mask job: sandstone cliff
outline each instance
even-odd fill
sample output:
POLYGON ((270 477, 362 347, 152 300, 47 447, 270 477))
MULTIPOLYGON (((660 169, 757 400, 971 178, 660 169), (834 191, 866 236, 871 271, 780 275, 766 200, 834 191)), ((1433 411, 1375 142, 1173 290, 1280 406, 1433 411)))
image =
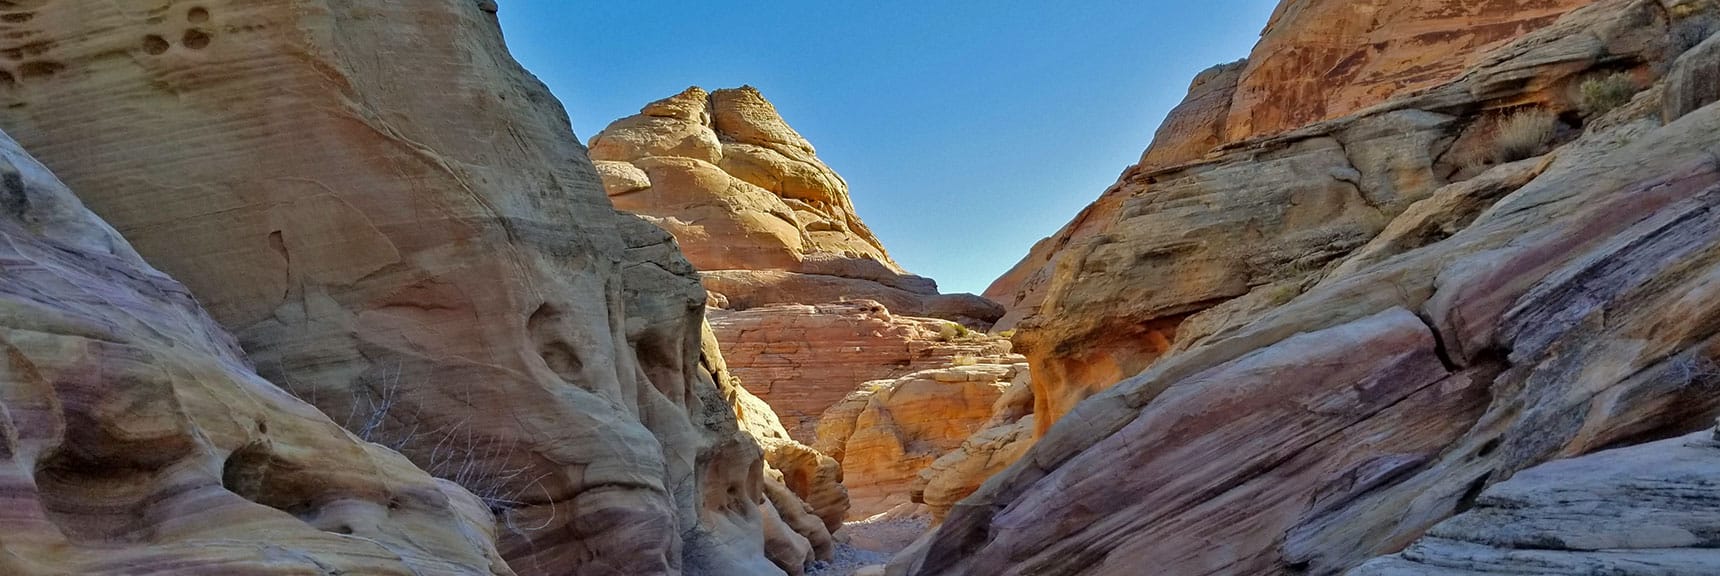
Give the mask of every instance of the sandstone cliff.
MULTIPOLYGON (((905 428, 897 429, 887 417, 860 417, 880 429, 857 431, 865 440, 847 457, 848 434, 815 433, 820 417, 869 381, 897 379, 922 370, 948 369, 956 360, 1007 356, 1010 344, 968 328, 986 328, 1003 313, 999 305, 971 295, 941 295, 931 280, 903 272, 856 214, 845 182, 816 156, 812 145, 790 127, 755 88, 707 91, 696 87, 645 106, 639 115, 618 120, 591 140, 591 154, 616 207, 642 215, 673 233, 710 292, 711 322, 734 376, 779 414, 792 440, 815 445, 841 463, 841 479, 862 498, 846 514, 861 519, 910 500, 911 484, 925 465, 959 445, 988 417, 993 397, 973 392, 990 385, 913 385, 900 394, 884 393, 877 398, 919 398, 890 407, 905 428)), ((862 399, 847 418, 850 431, 866 402, 862 399)), ((890 412, 881 403, 870 415, 890 412)))
POLYGON ((8 358, 0 367, 0 483, 6 496, 0 523, 0 573, 16 576, 74 574, 294 574, 317 573, 513 575, 494 549, 494 524, 479 498, 448 481, 434 479, 394 452, 355 438, 319 412, 256 375, 234 340, 205 313, 184 287, 146 265, 125 240, 83 207, 77 198, 6 136, 0 134, 0 347, 8 358))
MULTIPOLYGON (((1000 284, 1014 284, 1018 342, 1032 360, 1040 440, 1026 455, 953 509, 944 525, 891 565, 894 574, 1137 574, 1143 561, 1168 574, 1337 574, 1426 538, 1397 558, 1372 562, 1360 573, 1565 573, 1547 566, 1595 567, 1622 574, 1702 573, 1688 560, 1711 553, 1705 535, 1720 527, 1710 514, 1652 515, 1672 505, 1628 488, 1631 475, 1697 490, 1695 502, 1717 497, 1687 471, 1713 465, 1711 450, 1654 445, 1640 458, 1605 455, 1550 467, 1583 477, 1558 479, 1638 514, 1616 530, 1647 530, 1631 543, 1592 538, 1574 524, 1546 525, 1564 503, 1533 492, 1550 481, 1536 464, 1703 429, 1720 408, 1713 394, 1720 316, 1712 292, 1720 258, 1720 105, 1715 105, 1714 4, 1700 1, 1600 0, 1484 52, 1453 51, 1449 72, 1385 101, 1362 98, 1344 115, 1317 122, 1232 101, 1227 118, 1283 119, 1293 131, 1223 144, 1192 161, 1135 167, 1075 221, 1000 284), (1610 102, 1591 96, 1591 85, 1625 90, 1610 102), (1582 555, 1595 547, 1628 549, 1606 560, 1582 555), (1632 470, 1651 461, 1667 463, 1667 470, 1632 470)), ((1261 45, 1281 45, 1289 12, 1309 8, 1289 1, 1261 45)), ((1238 76, 1232 65, 1204 76, 1207 84, 1238 76)), ((1203 83, 1190 98, 1205 99, 1221 89, 1203 83)), ((1550 5, 1523 8, 1536 24, 1550 5)))
POLYGON ((5 7, 5 72, 0 77, 0 123, 73 186, 150 261, 185 283, 238 340, 263 375, 373 440, 396 447, 419 465, 480 495, 500 524, 501 553, 520 574, 767 574, 801 570, 780 551, 766 560, 767 531, 780 544, 784 514, 767 498, 761 450, 741 429, 700 357, 704 290, 668 234, 635 217, 615 213, 558 103, 507 55, 490 2, 467 0, 211 2, 28 2, 5 7))
MULTIPOLYGON (((840 461, 853 504, 851 515, 862 518, 888 511, 900 505, 914 503, 915 484, 939 457, 956 452, 971 435, 985 428, 1014 384, 1026 375, 1026 366, 1019 356, 968 357, 957 365, 920 371, 896 379, 866 382, 826 411, 818 422, 818 449, 840 461)), ((984 481, 984 475, 971 482, 984 481)))
POLYGON ((793 439, 815 444, 815 430, 821 415, 867 381, 894 379, 917 371, 951 366, 958 358, 981 358, 1007 354, 1011 344, 942 320, 898 315, 873 301, 855 301, 838 303, 773 305, 741 311, 711 310, 711 322, 731 368, 747 389, 765 400, 783 420, 793 439))
POLYGON ((673 233, 720 307, 741 310, 772 304, 824 304, 849 298, 877 301, 899 315, 942 318, 985 328, 1004 313, 997 304, 971 295, 941 295, 932 280, 903 272, 856 214, 845 181, 816 157, 813 147, 781 118, 772 104, 751 86, 709 92, 694 86, 677 95, 646 105, 638 115, 618 120, 591 140, 591 153, 616 208, 640 214, 673 233))

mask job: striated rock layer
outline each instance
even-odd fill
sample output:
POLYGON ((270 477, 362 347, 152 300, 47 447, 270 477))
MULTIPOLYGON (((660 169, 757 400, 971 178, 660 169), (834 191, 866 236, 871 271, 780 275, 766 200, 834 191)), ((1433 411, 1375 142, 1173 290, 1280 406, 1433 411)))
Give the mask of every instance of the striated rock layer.
POLYGON ((501 553, 521 574, 772 574, 801 567, 766 559, 766 516, 781 515, 766 500, 761 450, 740 428, 700 357, 704 290, 668 234, 635 217, 615 213, 563 112, 545 88, 512 61, 502 42, 492 3, 464 0, 209 2, 29 2, 4 7, 2 48, 18 54, 0 75, 0 122, 72 185, 152 262, 185 283, 250 354, 259 372, 368 438, 395 447, 433 474, 456 481, 479 496, 501 525, 501 553))
POLYGON ((1720 564, 1720 549, 1710 535, 1720 529, 1720 489, 1712 481, 1720 471, 1720 450, 1711 431, 1554 462, 1528 469, 1482 492, 1471 510, 1437 525, 1403 552, 1367 563, 1347 573, 1351 576, 1404 576, 1574 574, 1611 574, 1623 576, 1694 576, 1712 574, 1720 564))
POLYGON ((819 417, 867 381, 892 379, 922 370, 946 367, 961 358, 980 358, 1009 353, 1009 342, 963 328, 948 321, 897 315, 874 301, 855 301, 813 305, 773 305, 741 311, 711 310, 711 322, 734 374, 755 394, 767 402, 783 420, 790 435, 801 442, 814 443, 819 417))
POLYGON ((451 482, 430 477, 399 454, 355 438, 317 410, 257 376, 238 347, 181 285, 145 264, 126 241, 82 206, 77 198, 6 136, 0 134, 0 352, 0 480, 0 573, 18 576, 76 574, 300 574, 313 573, 513 575, 494 549, 495 527, 481 500, 451 482))
POLYGON ((739 310, 774 304, 823 304, 849 298, 879 301, 897 314, 948 319, 984 328, 1004 313, 995 303, 970 295, 941 295, 932 280, 903 272, 855 212, 845 181, 815 156, 814 148, 782 119, 773 105, 751 86, 710 92, 694 86, 677 95, 645 105, 640 114, 616 121, 591 140, 591 153, 616 208, 644 215, 675 235, 691 263, 700 270, 717 306, 739 310))
MULTIPOLYGON (((1165 574, 1339 574, 1424 539, 1401 557, 1434 573, 1524 571, 1526 566, 1620 567, 1622 573, 1661 574, 1703 552, 1702 527, 1671 517, 1629 516, 1611 532, 1641 537, 1629 543, 1590 538, 1578 522, 1555 527, 1537 522, 1567 503, 1523 494, 1548 478, 1525 470, 1546 462, 1701 430, 1720 410, 1717 397, 1720 249, 1720 104, 1701 105, 1699 86, 1665 105, 1680 76, 1707 65, 1672 32, 1690 25, 1714 31, 1713 6, 1698 2, 1600 0, 1486 54, 1450 82, 1267 139, 1227 146, 1200 163, 1132 172, 1071 227, 1088 230, 1053 252, 1036 307, 1016 338, 1033 359, 1036 402, 1041 439, 1020 460, 956 506, 939 529, 892 563, 891 574, 1137 574, 1144 563, 1165 574), (1576 89, 1586 80, 1620 73, 1637 94, 1598 110, 1576 89), (1535 141, 1512 143, 1505 119, 1531 112, 1555 120, 1535 141), (1611 564, 1575 552, 1620 547, 1611 564), (1500 513, 1521 515, 1514 527, 1493 529, 1500 513), (1695 548, 1642 557, 1638 547, 1695 548)), ((1634 464, 1615 458, 1615 466, 1555 465, 1559 484, 1618 497, 1619 511, 1654 510, 1656 493, 1611 488, 1634 464)), ((1707 488, 1670 468, 1667 487, 1707 488)))
MULTIPOLYGON (((970 359, 957 365, 920 371, 892 380, 868 381, 824 413, 818 422, 817 448, 841 463, 845 483, 853 500, 852 517, 865 518, 905 504, 923 502, 913 497, 915 484, 937 459, 962 447, 969 437, 987 426, 1019 379, 1025 377, 1026 366, 1017 355, 970 359)), ((961 483, 984 481, 980 478, 955 481, 961 483)))

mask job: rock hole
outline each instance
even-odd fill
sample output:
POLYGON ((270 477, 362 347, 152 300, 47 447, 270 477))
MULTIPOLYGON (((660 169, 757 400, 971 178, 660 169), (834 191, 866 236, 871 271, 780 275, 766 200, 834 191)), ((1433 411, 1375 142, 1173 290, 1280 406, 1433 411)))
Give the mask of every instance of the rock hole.
POLYGON ((182 44, 187 48, 195 50, 200 50, 206 48, 212 42, 212 38, 208 33, 198 29, 190 29, 185 31, 182 40, 182 44))
POLYGON ((20 48, 10 48, 8 49, 0 50, 0 57, 4 57, 5 59, 14 61, 21 60, 24 56, 24 51, 20 48))
POLYGON ((257 429, 260 434, 268 434, 268 426, 266 422, 258 420, 257 425, 257 429))
POLYGON ((1486 457, 1492 454, 1500 445, 1500 439, 1495 438, 1484 443, 1477 453, 1475 457, 1486 457))
POLYGON ((1479 496, 1486 487, 1489 480, 1491 478, 1492 472, 1491 471, 1471 481, 1460 498, 1454 510, 1454 514, 1459 514, 1473 508, 1479 496))
POLYGON ((18 72, 24 78, 42 78, 51 76, 65 70, 65 65, 57 62, 45 61, 26 62, 18 67, 18 72))
POLYGON ((31 12, 22 12, 20 13, 11 13, 0 15, 0 20, 9 23, 23 23, 31 21, 35 15, 31 12))
POLYGON ((0 86, 7 88, 16 87, 17 81, 13 74, 7 71, 0 71, 0 86))
POLYGON ((165 53, 170 47, 169 42, 164 38, 158 35, 149 35, 144 38, 143 47, 146 53, 153 55, 157 55, 165 53))
POLYGON ((208 10, 202 7, 192 7, 187 14, 187 21, 193 23, 204 23, 210 20, 210 14, 208 10))

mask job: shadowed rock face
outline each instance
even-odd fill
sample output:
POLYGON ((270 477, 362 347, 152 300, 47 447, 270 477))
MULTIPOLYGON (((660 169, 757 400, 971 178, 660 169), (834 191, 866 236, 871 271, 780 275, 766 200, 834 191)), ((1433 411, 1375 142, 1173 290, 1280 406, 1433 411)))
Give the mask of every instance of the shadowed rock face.
POLYGON ((0 572, 10 575, 99 574, 294 574, 315 573, 513 575, 494 550, 494 524, 479 498, 451 483, 433 478, 393 451, 354 438, 321 413, 255 374, 234 340, 205 313, 184 287, 148 266, 117 233, 86 210, 73 194, 5 135, 0 135, 0 349, 0 489, 0 572))
POLYGON ((1711 431, 1554 462, 1528 469, 1480 494, 1473 509, 1437 525, 1401 553, 1371 561, 1347 573, 1351 576, 1427 576, 1498 574, 1600 574, 1694 576, 1712 574, 1720 563, 1720 549, 1711 536, 1720 525, 1720 491, 1712 481, 1720 471, 1720 450, 1711 431))
MULTIPOLYGON (((1541 463, 1688 433, 1713 423, 1720 314, 1713 291, 1720 264, 1720 105, 1663 107, 1663 95, 1706 56, 1669 45, 1670 29, 1712 13, 1668 9, 1659 2, 1603 0, 1487 53, 1449 82, 1271 138, 1230 145, 1193 164, 1132 171, 1055 242, 1033 314, 1022 320, 1016 340, 1034 361, 1035 393, 1105 388, 1109 374, 1133 375, 1056 415, 1036 409, 1043 436, 1025 456, 953 508, 943 525, 892 564, 891 574, 1138 574, 1142 564, 1166 574, 1338 574, 1402 549, 1400 558, 1372 563, 1366 574, 1535 573, 1532 566, 1622 567, 1625 574, 1697 573, 1658 568, 1712 555, 1711 540, 1679 537, 1665 526, 1705 535, 1719 525, 1701 511, 1626 523, 1650 531, 1631 543, 1590 538, 1577 521, 1561 526, 1533 523, 1561 513, 1557 499, 1531 498, 1511 484, 1487 489, 1541 463), (1531 107, 1563 119, 1530 159, 1496 164, 1470 155, 1496 145, 1500 118, 1531 107), (1572 95, 1583 78, 1624 71, 1641 92, 1611 111, 1584 115, 1572 95), (1593 543, 1605 548, 1684 547, 1664 554, 1626 550, 1610 562, 1581 554, 1593 543), (1528 528, 1501 516, 1518 513, 1528 528)), ((1617 498, 1622 512, 1660 509, 1653 492, 1603 487, 1653 459, 1614 459, 1607 465, 1554 465, 1574 488, 1617 498)), ((1712 486, 1670 469, 1667 486, 1690 489, 1692 504, 1718 497, 1712 486)), ((1544 474, 1521 473, 1528 486, 1555 483, 1544 474)), ((1707 447, 1676 458, 1712 458, 1707 447)))
POLYGON ((742 434, 699 360, 704 290, 666 232, 612 209, 559 104, 508 56, 490 4, 469 0, 212 2, 37 2, 6 9, 4 46, 25 55, 8 66, 0 122, 56 171, 154 263, 181 280, 237 338, 263 375, 373 439, 397 448, 432 473, 456 479, 483 498, 501 524, 502 555, 521 574, 767 574, 777 572, 762 552, 760 451, 742 434))
POLYGON ((878 301, 897 314, 940 318, 986 327, 1004 313, 995 303, 968 294, 940 295, 932 280, 903 272, 855 212, 845 181, 818 158, 811 144, 793 130, 755 88, 748 87, 711 92, 695 87, 645 106, 640 114, 616 121, 591 140, 591 153, 616 208, 644 215, 675 235, 691 263, 701 271, 715 305, 739 311, 774 304, 823 304, 849 298, 878 301))

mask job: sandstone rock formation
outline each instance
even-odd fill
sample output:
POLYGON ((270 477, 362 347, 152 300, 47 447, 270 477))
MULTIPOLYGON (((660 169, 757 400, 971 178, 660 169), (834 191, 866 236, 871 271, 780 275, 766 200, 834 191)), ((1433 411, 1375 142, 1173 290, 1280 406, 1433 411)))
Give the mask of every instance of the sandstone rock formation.
POLYGON ((790 435, 801 442, 814 443, 819 416, 862 384, 873 380, 892 379, 923 370, 946 367, 960 358, 980 358, 1008 354, 1009 342, 966 329, 949 321, 897 315, 874 301, 854 301, 811 305, 788 304, 767 306, 740 311, 711 310, 711 322, 731 369, 748 390, 765 400, 783 420, 790 435))
POLYGON ((1469 2, 1450 6, 1407 1, 1370 3, 1284 1, 1249 62, 1224 65, 1202 74, 1135 167, 1054 236, 1043 241, 986 292, 1011 309, 996 328, 1020 328, 1016 342, 1034 365, 1041 433, 1084 397, 1142 370, 1186 338, 1177 334, 1192 319, 1195 328, 1211 319, 1197 316, 1270 308, 1300 291, 1316 270, 1372 239, 1400 213, 1448 182, 1474 174, 1474 150, 1508 109, 1533 102, 1574 110, 1570 97, 1585 70, 1627 69, 1665 49, 1667 12, 1656 3, 1634 12, 1660 24, 1639 27, 1630 22, 1594 23, 1592 33, 1565 28, 1513 47, 1481 50, 1550 22, 1550 17, 1585 2, 1533 3, 1469 2), (1275 75, 1316 61, 1334 63, 1348 58, 1355 63, 1377 62, 1384 68, 1348 79, 1318 81, 1319 75, 1275 75), (1392 106, 1264 139, 1246 139, 1275 133, 1416 90, 1428 104, 1392 106), (1471 61, 1484 64, 1461 85, 1479 91, 1473 95, 1431 85, 1455 78, 1471 61), (1249 124, 1257 119, 1267 125, 1215 137, 1215 126, 1249 124), (1474 35, 1448 33, 1477 21, 1483 24, 1474 35), (1378 21, 1343 15, 1350 11, 1380 13, 1378 21), (1283 98, 1247 97, 1245 91, 1269 93, 1277 88, 1283 98), (1328 109, 1302 101, 1349 102, 1328 109), (1297 49, 1312 38, 1322 39, 1316 48, 1297 49), (1480 107, 1496 111, 1475 122, 1480 107))
POLYGON ((997 410, 1001 400, 1026 368, 1019 356, 994 356, 947 367, 920 371, 897 379, 867 382, 824 413, 818 424, 816 448, 840 461, 853 506, 850 517, 863 518, 912 502, 913 487, 923 471, 944 455, 961 447, 973 432, 983 429, 997 410))
MULTIPOLYGON (((1720 256, 1720 104, 1663 119, 1675 28, 1714 15, 1706 3, 1600 0, 1486 54, 1455 56, 1473 65, 1447 82, 1268 138, 1226 145, 1192 164, 1133 170, 1026 266, 1049 268, 1013 278, 1025 300, 1042 299, 1021 323, 1017 341, 1034 361, 1035 412, 1043 437, 1017 462, 956 506, 941 527, 891 564, 891 574, 1137 574, 1143 561, 1165 574, 1335 574, 1405 548, 1443 520, 1474 508, 1478 515, 1440 528, 1402 557, 1434 574, 1481 567, 1590 566, 1580 554, 1558 555, 1594 543, 1576 530, 1563 543, 1534 537, 1535 526, 1489 533, 1485 490, 1543 462, 1689 433, 1709 426, 1720 405, 1710 390, 1720 378, 1720 312, 1713 294, 1720 256), (1503 119, 1537 110, 1559 119, 1531 160, 1494 165, 1471 152, 1501 145, 1503 119), (1585 78, 1620 72, 1645 90, 1611 111, 1585 115, 1574 90, 1585 78), (1549 552, 1504 552, 1519 535, 1549 552), (1076 401, 1116 376, 1132 376, 1075 406, 1076 401)), ((1641 518, 1643 545, 1703 546, 1641 518)), ((1598 491, 1620 477, 1599 470, 1569 485, 1598 491)), ((1528 521, 1558 502, 1521 500, 1528 521)), ((1623 510, 1654 509, 1649 503, 1618 505, 1623 510)), ((1522 492, 1501 486, 1500 499, 1522 492)))
POLYGON ((814 148, 782 119, 773 106, 752 86, 709 92, 694 86, 677 95, 646 105, 638 115, 618 120, 591 140, 591 152, 610 198, 618 209, 640 214, 673 233, 721 307, 741 310, 772 304, 821 304, 850 298, 879 301, 897 314, 948 319, 984 327, 1004 313, 997 304, 971 295, 940 295, 932 280, 904 273, 854 211, 845 181, 815 156, 814 148))
POLYGON ((298 574, 313 573, 513 575, 494 549, 495 525, 480 499, 453 483, 433 478, 385 447, 360 441, 313 408, 255 374, 234 340, 205 313, 185 288, 146 264, 124 239, 83 207, 77 198, 9 138, 0 134, 0 348, 8 359, 0 365, 0 488, 6 495, 0 526, 0 573, 16 576, 74 574, 298 574))
POLYGON ((934 524, 941 522, 955 504, 977 491, 984 482, 1020 459, 1034 443, 1033 397, 1027 367, 1024 363, 1014 367, 1015 373, 1008 387, 993 405, 990 418, 957 448, 944 454, 918 473, 910 489, 911 500, 925 505, 934 524))
POLYGON ((1403 552, 1365 564, 1347 573, 1353 576, 1431 576, 1487 574, 1611 574, 1625 576, 1713 574, 1720 563, 1720 551, 1710 536, 1720 527, 1720 492, 1713 480, 1720 471, 1720 448, 1710 431, 1546 464, 1522 472, 1481 492, 1473 509, 1439 524, 1403 552))
MULTIPOLYGON (((700 359, 704 291, 668 233, 613 210, 564 113, 541 85, 513 62, 503 45, 492 3, 466 0, 209 2, 28 2, 5 7, 3 48, 14 55, 0 78, 0 123, 54 169, 152 262, 187 285, 249 353, 261 375, 483 497, 501 525, 501 553, 520 574, 769 574, 782 572, 765 557, 765 488, 761 450, 744 434, 700 359)), ((756 122, 749 142, 781 136, 756 122)))
POLYGON ((1224 141, 1231 142, 1272 135, 1320 121, 1350 114, 1393 97, 1440 85, 1484 58, 1496 47, 1552 22, 1570 10, 1589 4, 1592 0, 1463 0, 1455 2, 1440 0, 1285 0, 1278 5, 1240 75, 1225 124, 1224 141))

